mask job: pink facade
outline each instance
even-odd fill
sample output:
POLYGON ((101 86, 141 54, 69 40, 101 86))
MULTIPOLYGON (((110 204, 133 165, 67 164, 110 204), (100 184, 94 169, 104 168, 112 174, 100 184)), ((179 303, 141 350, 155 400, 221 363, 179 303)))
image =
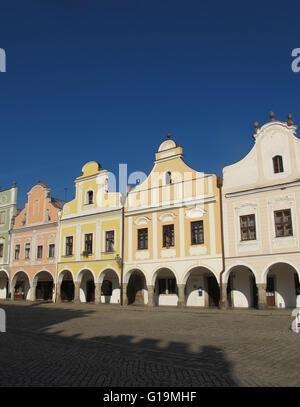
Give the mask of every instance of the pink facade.
POLYGON ((28 193, 28 199, 24 209, 22 209, 15 219, 11 237, 11 259, 10 290, 12 299, 43 300, 52 300, 54 293, 54 283, 55 279, 58 244, 57 240, 58 236, 57 230, 58 226, 58 214, 65 202, 50 197, 50 189, 47 185, 38 183, 28 193))

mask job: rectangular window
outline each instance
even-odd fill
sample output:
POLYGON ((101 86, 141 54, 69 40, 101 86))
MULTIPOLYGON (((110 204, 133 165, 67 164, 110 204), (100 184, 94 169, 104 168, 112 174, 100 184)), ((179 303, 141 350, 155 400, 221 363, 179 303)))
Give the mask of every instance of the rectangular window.
POLYGON ((142 229, 138 229, 138 250, 143 250, 148 249, 148 228, 144 228, 142 229))
POLYGON ((167 278, 163 279, 159 279, 158 281, 159 287, 159 294, 176 294, 176 279, 174 278, 167 278))
POLYGON ((114 252, 114 231, 106 231, 105 236, 105 251, 108 252, 114 252))
POLYGON ((196 222, 191 222, 191 243, 192 245, 203 244, 204 242, 204 236, 203 221, 194 221, 196 222))
POLYGON ((25 246, 25 259, 29 259, 30 257, 30 243, 26 243, 25 246))
POLYGON ((50 244, 49 247, 49 258, 53 258, 55 255, 55 244, 50 244))
POLYGON ((250 215, 240 216, 240 221, 241 239, 242 241, 251 240, 255 240, 256 238, 255 216, 254 214, 253 214, 250 215))
POLYGON ((164 225, 163 228, 163 247, 170 248, 168 247, 174 246, 175 242, 174 231, 174 224, 170 225, 164 225))
POLYGON ((2 243, 0 243, 0 258, 3 258, 4 246, 4 244, 2 243))
POLYGON ((1 211, 3 212, 0 212, 0 224, 5 224, 5 211, 1 211))
POLYGON ((274 213, 275 223, 275 227, 276 237, 292 236, 293 235, 292 222, 291 216, 291 212, 290 208, 285 210, 275 211, 274 213))
POLYGON ((73 236, 67 236, 66 239, 66 246, 65 255, 68 256, 72 256, 73 254, 73 236))
POLYGON ((84 241, 84 250, 86 254, 92 254, 93 250, 93 234, 91 233, 87 234, 85 234, 84 241))
POLYGON ((15 260, 19 260, 20 252, 20 245, 16 245, 15 248, 15 260))
POLYGON ((39 245, 41 246, 37 246, 37 258, 40 259, 42 258, 43 250, 43 246, 39 245))

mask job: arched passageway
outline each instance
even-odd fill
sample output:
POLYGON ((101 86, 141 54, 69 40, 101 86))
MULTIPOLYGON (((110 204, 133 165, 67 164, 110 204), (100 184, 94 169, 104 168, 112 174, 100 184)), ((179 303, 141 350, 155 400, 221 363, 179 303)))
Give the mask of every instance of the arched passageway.
POLYGON ((65 270, 61 272, 60 279, 61 283, 60 290, 60 297, 61 301, 69 301, 69 302, 74 300, 74 286, 73 277, 70 271, 66 270, 65 270))
POLYGON ((154 301, 155 305, 162 305, 177 306, 178 302, 178 293, 177 282, 175 274, 171 270, 167 268, 160 268, 155 274, 153 278, 154 280, 154 301))
POLYGON ((94 302, 95 300, 95 288, 94 277, 91 271, 86 269, 81 271, 80 272, 77 279, 77 280, 80 285, 79 290, 79 298, 80 302, 94 302))
POLYGON ((52 274, 47 271, 41 271, 34 277, 33 284, 33 289, 35 286, 35 298, 31 298, 34 300, 52 301, 53 299, 53 292, 54 284, 52 274))
POLYGON ((101 303, 109 304, 113 304, 113 303, 117 304, 120 303, 120 285, 119 278, 117 274, 114 270, 110 269, 106 269, 101 273, 99 281, 100 281, 101 285, 101 303))
POLYGON ((287 308, 295 308, 297 305, 297 297, 300 293, 299 288, 299 277, 297 272, 294 267, 289 264, 285 263, 277 263, 269 267, 266 277, 266 302, 268 307, 287 308))
POLYGON ((29 299, 30 286, 30 282, 28 277, 26 273, 22 271, 18 271, 14 276, 12 280, 11 287, 11 299, 18 300, 24 300, 29 299))
POLYGON ((144 274, 139 270, 134 270, 131 274, 129 280, 127 288, 127 293, 128 305, 134 304, 137 305, 143 305, 147 303, 147 289, 146 280, 144 274))
POLYGON ((214 274, 208 269, 204 267, 195 267, 187 273, 184 279, 185 287, 185 297, 187 306, 212 307, 218 307, 220 299, 220 291, 218 282, 214 274))
POLYGON ((257 308, 258 302, 258 293, 256 283, 255 276, 251 269, 247 267, 242 265, 238 265, 231 269, 228 277, 227 288, 227 299, 229 307, 236 308, 257 308))

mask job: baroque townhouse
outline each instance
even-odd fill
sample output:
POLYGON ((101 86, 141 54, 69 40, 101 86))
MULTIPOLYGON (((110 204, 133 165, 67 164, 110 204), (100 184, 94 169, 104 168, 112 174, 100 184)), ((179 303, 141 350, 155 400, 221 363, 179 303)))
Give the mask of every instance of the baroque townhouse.
POLYGON ((58 212, 62 207, 63 201, 50 197, 50 189, 46 184, 36 183, 28 193, 28 199, 24 209, 21 210, 15 218, 14 225, 11 231, 11 260, 10 285, 11 299, 44 300, 53 300, 55 275, 56 274, 57 244, 58 212))
POLYGON ((13 219, 17 213, 17 188, 14 182, 14 187, 0 191, 0 299, 4 299, 8 298, 9 290, 9 277, 10 269, 9 265, 10 245, 10 232, 12 225, 13 219))
POLYGON ((125 210, 125 236, 123 293, 124 303, 134 304, 185 306, 218 306, 220 297, 219 280, 223 265, 222 260, 221 228, 220 223, 220 191, 217 185, 217 177, 193 170, 184 162, 182 148, 168 136, 166 140, 162 142, 155 156, 154 166, 148 177, 127 194, 125 210))
POLYGON ((263 308, 267 306, 283 308, 299 306, 300 244, 300 141, 296 136, 297 127, 293 122, 290 114, 287 122, 274 120, 274 114, 270 112, 270 121, 259 128, 255 122, 254 146, 242 160, 223 169, 223 190, 222 194, 224 231, 225 270, 222 276, 222 292, 223 306, 242 307, 256 307, 263 308))
POLYGON ((122 250, 121 232, 122 222, 121 193, 108 192, 108 185, 109 171, 101 169, 99 162, 91 161, 84 165, 82 169, 82 175, 75 179, 76 191, 75 199, 64 205, 60 220, 60 250, 58 267, 56 301, 65 301, 107 303, 121 303, 121 276, 122 264, 121 260, 122 250))

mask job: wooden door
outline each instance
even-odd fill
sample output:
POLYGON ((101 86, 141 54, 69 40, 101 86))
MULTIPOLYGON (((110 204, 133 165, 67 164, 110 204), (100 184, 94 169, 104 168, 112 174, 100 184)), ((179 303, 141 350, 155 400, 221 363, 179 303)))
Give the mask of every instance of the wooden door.
POLYGON ((268 277, 267 278, 267 284, 266 291, 267 305, 273 307, 275 306, 275 278, 274 276, 270 276, 268 277))

